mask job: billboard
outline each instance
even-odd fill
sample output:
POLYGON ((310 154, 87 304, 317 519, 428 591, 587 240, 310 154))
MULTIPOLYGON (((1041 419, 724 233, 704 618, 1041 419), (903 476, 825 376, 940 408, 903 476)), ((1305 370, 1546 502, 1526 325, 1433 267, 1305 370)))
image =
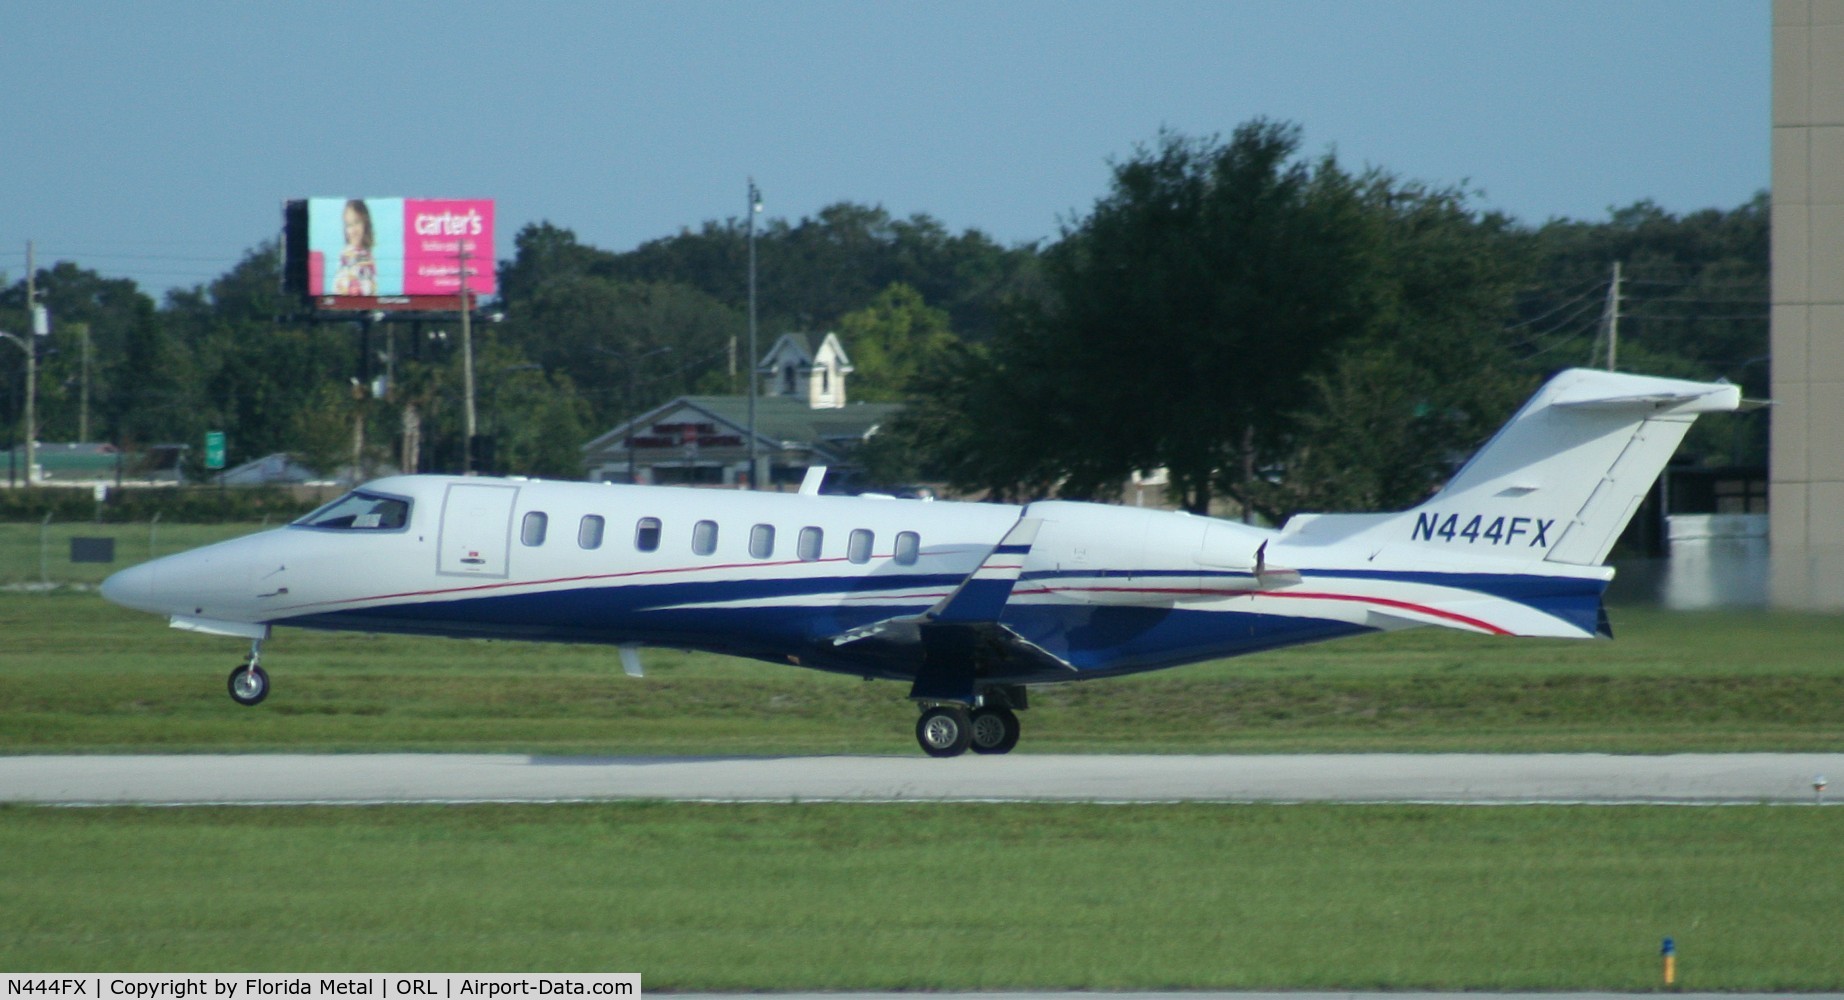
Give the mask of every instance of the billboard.
POLYGON ((464 270, 471 300, 495 295, 494 203, 488 199, 314 198, 289 203, 285 210, 285 242, 289 258, 285 265, 290 287, 311 298, 319 309, 387 309, 458 310, 464 270))

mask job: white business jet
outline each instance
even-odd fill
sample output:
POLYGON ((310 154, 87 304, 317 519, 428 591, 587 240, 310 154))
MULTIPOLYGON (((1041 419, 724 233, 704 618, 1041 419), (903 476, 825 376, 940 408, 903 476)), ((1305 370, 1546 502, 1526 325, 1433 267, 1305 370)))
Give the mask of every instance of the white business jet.
POLYGON ((1697 414, 1738 408, 1739 387, 1574 369, 1555 376, 1430 500, 1404 513, 1296 515, 1277 531, 1187 514, 1056 500, 1016 506, 819 495, 813 481, 796 494, 441 476, 399 476, 372 481, 285 527, 152 561, 111 575, 101 593, 115 604, 169 616, 173 627, 252 640, 248 660, 228 678, 233 699, 254 706, 270 692, 260 653, 274 626, 617 645, 628 673, 640 674, 638 646, 695 649, 909 684, 921 748, 933 756, 1008 752, 1017 743, 1028 686, 1110 677, 1363 633, 1431 625, 1491 635, 1584 637, 1610 633, 1600 598, 1614 571, 1601 563, 1697 414))

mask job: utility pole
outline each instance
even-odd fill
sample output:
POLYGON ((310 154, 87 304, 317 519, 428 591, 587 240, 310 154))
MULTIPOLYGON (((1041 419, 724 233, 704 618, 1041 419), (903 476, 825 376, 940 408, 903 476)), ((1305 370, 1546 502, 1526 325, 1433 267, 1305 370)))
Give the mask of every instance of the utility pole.
POLYGON ((28 239, 26 246, 26 275, 28 321, 30 325, 29 335, 22 344, 27 354, 27 374, 25 428, 26 445, 25 482, 28 487, 33 486, 36 455, 36 359, 38 338, 49 335, 49 325, 36 300, 34 244, 28 239))
POLYGON ((476 390, 473 352, 471 342, 470 307, 465 245, 464 241, 458 240, 459 251, 461 324, 463 356, 465 433, 463 475, 469 476, 474 475, 474 450, 477 431, 476 390))
POLYGON ((90 386, 92 361, 90 332, 88 323, 72 324, 79 332, 81 347, 79 430, 79 443, 88 443, 89 437, 90 386))
POLYGON ((751 176, 748 181, 748 352, 747 360, 748 398, 747 414, 748 432, 748 472, 750 489, 759 489, 756 420, 757 398, 757 380, 756 366, 758 362, 757 333, 757 303, 755 217, 763 209, 760 194, 751 176))
POLYGON ((1605 315, 1607 334, 1607 352, 1606 370, 1615 371, 1617 362, 1618 332, 1620 315, 1622 272, 1621 262, 1614 261, 1605 315))

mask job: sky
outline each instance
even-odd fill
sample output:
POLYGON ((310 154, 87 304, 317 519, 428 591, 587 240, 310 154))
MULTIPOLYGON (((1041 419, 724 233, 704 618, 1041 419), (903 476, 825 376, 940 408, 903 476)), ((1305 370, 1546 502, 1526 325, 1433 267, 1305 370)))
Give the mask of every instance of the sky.
POLYGON ((899 218, 925 212, 952 230, 977 229, 1006 245, 1053 240, 1106 194, 1111 168, 1168 129, 1192 136, 1225 135, 1257 116, 1300 125, 1305 152, 1439 186, 1467 185, 1477 205, 1536 225, 1552 218, 1592 220, 1646 198, 1675 213, 1740 206, 1769 182, 1770 10, 1767 0, 1057 0, 549 2, 208 2, 204 0, 24 0, 12 7, 0 40, 0 269, 7 284, 23 277, 28 239, 42 269, 58 259, 136 282, 151 295, 208 283, 280 229, 282 202, 301 197, 491 198, 497 202, 498 257, 508 258, 519 227, 545 220, 615 252, 745 212, 748 178, 759 184, 768 217, 796 221, 840 200, 881 206, 899 218))

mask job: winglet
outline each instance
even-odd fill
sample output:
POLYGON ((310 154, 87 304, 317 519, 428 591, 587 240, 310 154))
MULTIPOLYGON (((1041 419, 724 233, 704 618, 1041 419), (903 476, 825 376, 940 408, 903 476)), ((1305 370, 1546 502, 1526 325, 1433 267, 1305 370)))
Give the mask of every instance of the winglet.
POLYGON ((1022 571, 1024 563, 1042 523, 1040 518, 1022 518, 1015 524, 981 564, 951 593, 925 615, 928 620, 942 622, 997 622, 1022 571))

